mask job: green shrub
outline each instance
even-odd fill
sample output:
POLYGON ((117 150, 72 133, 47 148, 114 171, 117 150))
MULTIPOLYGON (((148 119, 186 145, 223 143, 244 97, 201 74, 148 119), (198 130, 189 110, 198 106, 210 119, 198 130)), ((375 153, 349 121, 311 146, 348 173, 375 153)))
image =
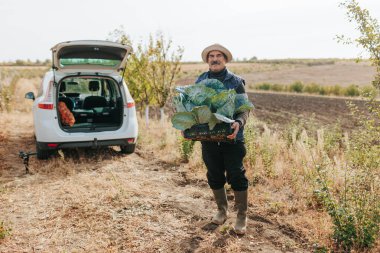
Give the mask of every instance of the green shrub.
POLYGON ((272 90, 278 92, 280 92, 286 90, 286 89, 285 85, 277 84, 273 84, 272 86, 272 90))
POLYGON ((298 81, 295 82, 289 86, 289 91, 294 92, 301 93, 303 90, 304 86, 302 82, 298 81))
POLYGON ((353 97, 354 96, 359 96, 360 94, 359 88, 356 85, 352 84, 351 85, 345 88, 344 93, 345 96, 349 96, 353 97))
POLYGON ((363 250, 373 247, 379 235, 380 227, 380 190, 378 186, 380 185, 380 179, 378 176, 380 172, 380 126, 379 122, 380 114, 380 104, 373 98, 367 102, 368 111, 360 111, 357 106, 350 104, 351 112, 356 115, 358 129, 352 132, 350 143, 346 150, 345 155, 347 163, 344 169, 345 174, 343 188, 338 191, 332 191, 331 183, 334 179, 328 175, 329 167, 329 163, 317 166, 318 177, 317 181, 319 188, 317 192, 333 222, 334 226, 333 238, 337 248, 345 252, 349 252, 353 249, 363 252, 363 250))
POLYGON ((303 93, 304 92, 312 94, 318 94, 320 92, 321 86, 314 83, 310 83, 312 84, 306 84, 303 89, 303 93))
POLYGON ((364 97, 369 97, 374 96, 375 98, 378 94, 378 90, 375 87, 371 86, 365 86, 360 89, 360 95, 364 97))
MULTIPOLYGON (((374 246, 379 236, 380 228, 380 148, 380 105, 374 92, 366 92, 366 110, 361 110, 353 104, 349 104, 351 112, 357 121, 358 128, 352 132, 350 141, 345 153, 347 163, 344 169, 344 181, 342 189, 331 191, 331 179, 328 174, 328 165, 317 166, 319 190, 317 191, 327 211, 332 219, 334 227, 333 237, 336 244, 337 252, 349 252, 353 249, 357 252, 366 252, 374 246)), ((355 23, 360 34, 358 38, 351 38, 347 39, 343 36, 337 36, 340 41, 347 44, 354 44, 365 49, 371 62, 376 68, 373 84, 374 89, 380 90, 380 63, 379 59, 380 49, 379 43, 380 27, 376 19, 372 18, 367 10, 360 7, 357 0, 345 0, 340 5, 345 8, 349 21, 355 23)), ((344 90, 345 96, 359 96, 359 90, 355 85, 351 85, 344 90)))
POLYGON ((195 141, 189 140, 186 139, 181 136, 179 139, 180 147, 180 152, 182 161, 187 163, 193 152, 194 148, 195 141))
POLYGON ((320 95, 328 95, 329 93, 329 88, 326 86, 321 86, 318 93, 320 95))
POLYGON ((271 84, 267 83, 261 83, 263 84, 259 84, 255 87, 257 87, 257 89, 262 90, 267 90, 265 91, 271 90, 271 84))
POLYGON ((254 168, 255 166, 258 154, 257 134, 256 129, 253 124, 253 119, 250 117, 244 129, 245 136, 246 150, 247 148, 246 158, 245 158, 248 164, 251 168, 254 168))
POLYGON ((337 85, 333 85, 335 86, 331 86, 329 92, 329 94, 333 94, 334 95, 339 96, 343 95, 343 91, 341 86, 337 85))

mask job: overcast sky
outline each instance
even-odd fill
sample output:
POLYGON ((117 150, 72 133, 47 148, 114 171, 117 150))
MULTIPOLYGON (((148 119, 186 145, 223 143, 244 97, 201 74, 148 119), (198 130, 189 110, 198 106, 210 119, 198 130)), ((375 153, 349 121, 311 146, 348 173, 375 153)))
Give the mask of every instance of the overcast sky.
MULTIPOLYGON (((149 34, 160 30, 176 44, 185 47, 184 60, 191 61, 201 61, 200 54, 204 47, 214 43, 219 43, 230 49, 234 57, 242 58, 255 56, 260 59, 283 58, 353 58, 358 56, 361 50, 351 46, 339 45, 334 38, 338 33, 353 36, 357 35, 353 24, 349 23, 345 14, 345 10, 338 6, 341 1, 337 0, 195 0, 188 1, 172 0, 133 0, 65 0, 61 1, 49 0, 0 0, 0 23, 1 27, 0 46, 0 61, 20 59, 46 59, 51 57, 50 48, 57 43, 70 40, 87 39, 106 39, 111 31, 122 26, 134 41, 146 40, 149 34)), ((361 6, 368 9, 373 17, 380 21, 380 0, 359 0, 361 6)))

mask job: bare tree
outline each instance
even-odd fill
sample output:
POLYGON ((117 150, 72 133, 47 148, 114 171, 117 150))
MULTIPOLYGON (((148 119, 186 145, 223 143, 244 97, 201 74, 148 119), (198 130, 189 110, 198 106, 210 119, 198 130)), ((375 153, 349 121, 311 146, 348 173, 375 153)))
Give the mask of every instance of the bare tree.
MULTIPOLYGON (((158 105, 160 109, 161 122, 164 120, 164 107, 169 97, 171 96, 172 88, 180 71, 180 63, 183 53, 183 48, 179 47, 175 50, 172 49, 172 40, 166 40, 162 33, 158 32, 154 38, 151 34, 147 45, 141 42, 134 46, 134 52, 129 58, 125 72, 123 76, 135 101, 141 109, 145 109, 145 113, 146 125, 149 126, 149 107, 152 105, 158 105)), ((132 41, 126 33, 123 26, 109 33, 108 39, 117 42, 131 45, 132 41)))
POLYGON ((166 40, 161 32, 158 32, 155 40, 151 35, 150 37, 148 51, 150 60, 148 70, 148 77, 152 87, 154 99, 160 108, 160 118, 162 122, 164 119, 164 107, 169 97, 171 96, 172 88, 179 73, 181 68, 180 62, 182 58, 184 49, 179 46, 176 50, 172 50, 172 40, 166 40))

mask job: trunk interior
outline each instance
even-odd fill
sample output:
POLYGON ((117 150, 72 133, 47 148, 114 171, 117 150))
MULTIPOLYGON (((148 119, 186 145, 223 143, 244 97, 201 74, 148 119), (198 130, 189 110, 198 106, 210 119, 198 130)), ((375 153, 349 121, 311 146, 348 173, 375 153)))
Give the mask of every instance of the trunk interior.
POLYGON ((68 132, 91 132, 117 130, 121 126, 123 118, 123 100, 118 83, 113 79, 108 77, 92 76, 72 76, 64 79, 58 84, 58 112, 60 125, 62 129, 68 132), (67 107, 64 108, 61 102, 67 107))

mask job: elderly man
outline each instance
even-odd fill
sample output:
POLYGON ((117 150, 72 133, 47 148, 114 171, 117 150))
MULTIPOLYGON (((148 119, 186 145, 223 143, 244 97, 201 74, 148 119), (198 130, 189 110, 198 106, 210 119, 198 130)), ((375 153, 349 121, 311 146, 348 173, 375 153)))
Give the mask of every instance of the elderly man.
MULTIPOLYGON (((235 122, 232 125, 234 132, 227 137, 236 141, 232 143, 222 142, 202 142, 202 154, 203 160, 207 168, 207 175, 208 183, 213 192, 218 209, 218 211, 212 219, 212 223, 220 225, 226 221, 228 212, 228 204, 224 185, 228 182, 234 191, 235 201, 235 205, 237 208, 237 217, 234 229, 237 234, 245 234, 246 230, 247 215, 247 197, 248 181, 245 175, 245 170, 243 166, 243 159, 246 154, 246 149, 244 143, 243 129, 249 114, 249 112, 234 115, 235 122)), ((205 48, 202 53, 202 58, 209 66, 209 70, 199 76, 196 82, 197 83, 205 79, 216 79, 222 82, 227 89, 234 89, 238 94, 245 93, 244 85, 245 81, 240 77, 234 74, 227 69, 225 65, 232 60, 232 55, 230 51, 221 45, 214 44, 205 48)))

